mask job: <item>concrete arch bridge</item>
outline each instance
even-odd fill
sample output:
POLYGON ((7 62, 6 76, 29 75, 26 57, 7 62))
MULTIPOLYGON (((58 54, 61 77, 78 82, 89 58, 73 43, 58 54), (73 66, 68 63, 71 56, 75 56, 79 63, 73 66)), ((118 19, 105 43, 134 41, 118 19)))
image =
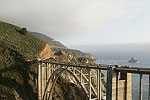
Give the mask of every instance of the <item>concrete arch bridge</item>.
MULTIPOLYGON (((52 96, 53 92, 56 82, 60 76, 61 75, 64 73, 68 73, 68 75, 73 77, 75 82, 78 84, 85 93, 88 100, 132 100, 132 84, 131 73, 140 75, 139 96, 139 100, 142 100, 142 88, 143 84, 142 75, 145 74, 150 75, 150 68, 141 68, 126 66, 110 65, 94 65, 96 66, 88 65, 82 65, 72 64, 60 63, 55 61, 51 62, 53 61, 40 60, 38 66, 38 99, 41 100, 52 100, 52 96), (106 71, 107 75, 106 93, 103 93, 102 90, 102 84, 101 80, 106 77, 102 77, 102 70, 105 71, 106 71), (92 78, 93 76, 92 72, 94 72, 96 76, 95 79, 97 81, 93 82, 92 83, 92 78), (96 96, 93 99, 92 94, 96 96)), ((150 86, 149 88, 149 100, 150 100, 150 86)))

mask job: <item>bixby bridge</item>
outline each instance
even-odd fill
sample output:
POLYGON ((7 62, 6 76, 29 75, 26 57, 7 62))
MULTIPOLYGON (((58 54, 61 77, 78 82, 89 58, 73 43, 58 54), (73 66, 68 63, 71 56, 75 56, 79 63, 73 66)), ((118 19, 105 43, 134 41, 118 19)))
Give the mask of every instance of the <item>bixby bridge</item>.
MULTIPOLYGON (((81 89, 85 92, 87 100, 132 100, 132 83, 131 74, 139 74, 140 78, 139 87, 139 100, 142 100, 143 94, 143 77, 142 77, 144 74, 149 75, 149 84, 150 82, 150 68, 142 68, 126 66, 110 65, 102 65, 98 64, 93 66, 94 65, 85 65, 71 64, 61 63, 54 61, 40 60, 38 66, 38 100, 52 100, 52 96, 57 79, 64 73, 68 73, 68 75, 73 77, 74 82, 79 85, 81 89), (101 83, 102 78, 106 78, 104 77, 102 77, 102 71, 105 71, 107 74, 107 78, 106 76, 107 81, 106 88, 106 93, 102 93, 102 81, 101 83), (93 82, 92 79, 93 75, 97 77, 95 77, 93 78, 97 81, 93 82), (95 95, 94 97, 91 95, 95 95), (94 71, 94 75, 93 73, 94 71)), ((150 100, 150 84, 149 87, 148 100, 150 100)))

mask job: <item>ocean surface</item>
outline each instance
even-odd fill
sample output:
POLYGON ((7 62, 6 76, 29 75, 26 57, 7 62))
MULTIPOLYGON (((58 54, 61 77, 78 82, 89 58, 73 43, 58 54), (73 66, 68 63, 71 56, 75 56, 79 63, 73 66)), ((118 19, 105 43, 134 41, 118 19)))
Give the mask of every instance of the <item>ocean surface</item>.
MULTIPOLYGON (((96 57, 97 58, 96 63, 104 64, 115 65, 129 65, 135 67, 139 67, 150 68, 150 53, 133 53, 117 52, 104 52, 100 53, 95 53, 96 57), (139 62, 135 63, 129 63, 128 60, 132 57, 136 57, 139 62)), ((138 100, 139 98, 139 78, 140 78, 138 74, 132 74, 132 96, 133 100, 138 100)), ((148 85, 143 85, 143 100, 148 100, 148 87, 149 89, 148 85)), ((143 84, 148 83, 149 83, 149 76, 147 75, 143 75, 143 84)))

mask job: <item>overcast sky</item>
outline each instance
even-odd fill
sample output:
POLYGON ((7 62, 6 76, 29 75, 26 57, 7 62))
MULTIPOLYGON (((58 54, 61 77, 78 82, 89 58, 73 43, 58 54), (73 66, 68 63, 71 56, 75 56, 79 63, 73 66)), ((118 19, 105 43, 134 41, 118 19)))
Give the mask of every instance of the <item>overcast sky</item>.
POLYGON ((62 42, 66 45, 73 48, 78 46, 85 45, 93 45, 108 44, 137 43, 146 43, 150 42, 150 0, 0 0, 0 20, 24 27, 31 31, 41 32, 42 33, 52 37, 62 42))

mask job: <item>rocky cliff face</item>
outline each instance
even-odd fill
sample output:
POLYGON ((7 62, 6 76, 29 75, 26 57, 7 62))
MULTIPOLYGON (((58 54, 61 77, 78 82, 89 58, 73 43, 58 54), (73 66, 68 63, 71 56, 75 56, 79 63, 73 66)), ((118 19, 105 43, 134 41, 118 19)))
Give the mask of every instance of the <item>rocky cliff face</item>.
POLYGON ((87 57, 86 58, 94 59, 94 56, 90 55, 92 54, 86 53, 81 52, 83 51, 73 49, 69 49, 56 47, 53 47, 51 48, 54 53, 61 51, 63 51, 68 54, 76 57, 85 57, 83 58, 87 57))
POLYGON ((92 54, 81 52, 83 51, 71 49, 68 48, 60 42, 55 40, 55 39, 52 38, 43 34, 36 32, 31 32, 32 34, 45 41, 51 46, 51 50, 55 53, 60 51, 64 51, 64 52, 73 56, 82 57, 86 57, 94 59, 94 56, 90 55, 92 54))
POLYGON ((52 51, 51 50, 50 46, 47 44, 46 44, 45 48, 43 50, 40 54, 40 56, 39 54, 40 59, 47 59, 53 56, 54 55, 52 51))
POLYGON ((67 54, 67 53, 61 50, 61 51, 56 52, 58 53, 54 53, 54 57, 57 61, 58 62, 65 63, 63 62, 67 63, 78 64, 88 64, 95 65, 95 62, 91 59, 86 57, 74 56, 70 55, 72 54, 67 54))

